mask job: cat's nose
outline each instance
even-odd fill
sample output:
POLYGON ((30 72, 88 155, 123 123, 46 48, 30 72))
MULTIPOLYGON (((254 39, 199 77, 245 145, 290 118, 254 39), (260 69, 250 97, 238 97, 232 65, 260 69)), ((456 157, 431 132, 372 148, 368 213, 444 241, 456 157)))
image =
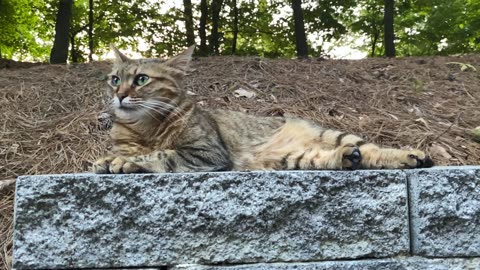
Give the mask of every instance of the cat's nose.
POLYGON ((118 92, 117 95, 118 98, 120 103, 122 102, 122 100, 128 96, 128 93, 122 92, 118 92))

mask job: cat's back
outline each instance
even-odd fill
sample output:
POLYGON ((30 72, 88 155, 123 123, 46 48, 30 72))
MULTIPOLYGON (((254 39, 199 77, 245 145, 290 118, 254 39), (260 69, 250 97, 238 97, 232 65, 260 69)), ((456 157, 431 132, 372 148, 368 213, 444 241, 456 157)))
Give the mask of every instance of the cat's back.
POLYGON ((216 109, 207 111, 217 123, 220 129, 223 134, 230 134, 233 136, 245 137, 250 140, 256 137, 270 136, 274 131, 279 129, 285 123, 286 119, 282 117, 271 117, 259 116, 238 111, 216 109))

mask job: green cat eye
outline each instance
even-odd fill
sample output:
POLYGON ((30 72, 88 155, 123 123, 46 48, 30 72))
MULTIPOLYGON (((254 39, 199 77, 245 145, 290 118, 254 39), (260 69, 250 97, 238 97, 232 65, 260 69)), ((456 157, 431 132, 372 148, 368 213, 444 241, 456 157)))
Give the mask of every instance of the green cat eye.
POLYGON ((113 75, 111 79, 111 84, 114 86, 119 86, 120 84, 120 80, 121 82, 120 78, 114 75, 113 75))
POLYGON ((139 86, 141 86, 147 83, 149 79, 149 76, 144 74, 141 74, 137 75, 134 81, 135 84, 139 86))

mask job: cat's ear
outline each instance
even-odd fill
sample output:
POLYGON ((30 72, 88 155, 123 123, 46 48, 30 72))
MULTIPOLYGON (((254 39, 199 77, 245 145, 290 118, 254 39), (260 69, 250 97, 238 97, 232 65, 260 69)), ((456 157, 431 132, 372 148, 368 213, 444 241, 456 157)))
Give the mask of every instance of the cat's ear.
POLYGON ((166 61, 165 64, 174 68, 182 70, 184 72, 186 72, 189 66, 195 47, 195 45, 192 45, 187 49, 183 52, 176 56, 166 61))
POLYGON ((114 52, 115 58, 115 65, 120 64, 130 59, 122 53, 112 44, 110 44, 110 47, 113 52, 114 52))

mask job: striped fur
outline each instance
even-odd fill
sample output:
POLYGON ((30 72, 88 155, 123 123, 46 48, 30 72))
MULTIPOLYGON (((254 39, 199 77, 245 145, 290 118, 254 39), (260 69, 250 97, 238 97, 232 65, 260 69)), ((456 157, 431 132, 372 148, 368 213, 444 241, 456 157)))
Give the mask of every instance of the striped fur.
POLYGON ((420 150, 386 149, 365 141, 358 136, 335 130, 325 129, 311 122, 301 119, 274 117, 258 117, 239 112, 216 110, 207 111, 197 108, 182 86, 182 81, 187 69, 193 50, 193 46, 178 56, 166 61, 151 59, 130 60, 113 47, 117 59, 111 73, 109 85, 114 93, 114 124, 111 131, 111 137, 114 145, 112 154, 95 162, 92 170, 97 173, 181 172, 240 170, 357 169, 379 169, 384 168, 397 169, 425 167, 433 166, 433 162, 420 150), (140 83, 142 74, 149 76, 145 84, 140 83))

